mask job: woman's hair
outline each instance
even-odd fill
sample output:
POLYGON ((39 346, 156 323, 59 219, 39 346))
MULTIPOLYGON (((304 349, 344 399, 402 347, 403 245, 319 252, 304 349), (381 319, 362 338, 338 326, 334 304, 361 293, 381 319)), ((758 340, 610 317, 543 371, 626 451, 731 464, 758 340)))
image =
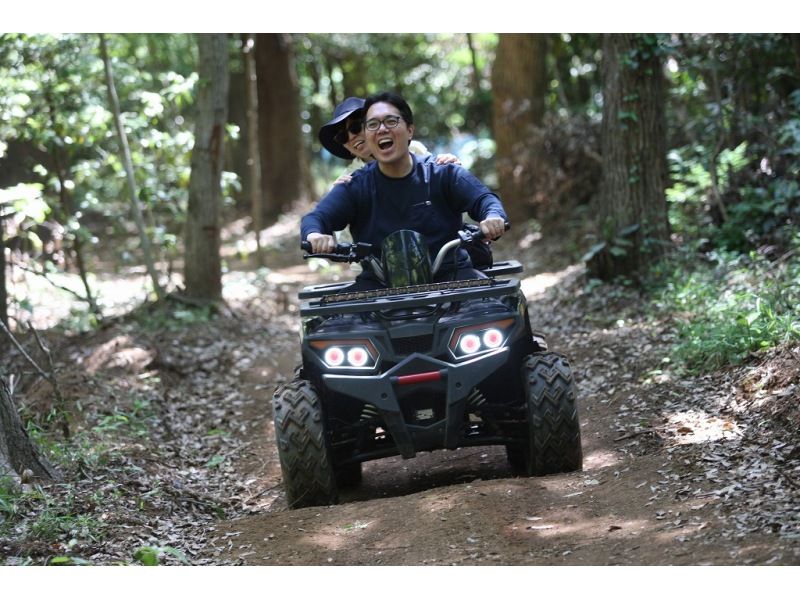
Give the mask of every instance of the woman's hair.
POLYGON ((413 125, 413 114, 411 109, 407 102, 399 95, 395 93, 387 91, 383 91, 372 95, 367 98, 364 107, 364 119, 369 109, 373 104, 381 102, 390 104, 397 108, 401 116, 407 125, 413 125))

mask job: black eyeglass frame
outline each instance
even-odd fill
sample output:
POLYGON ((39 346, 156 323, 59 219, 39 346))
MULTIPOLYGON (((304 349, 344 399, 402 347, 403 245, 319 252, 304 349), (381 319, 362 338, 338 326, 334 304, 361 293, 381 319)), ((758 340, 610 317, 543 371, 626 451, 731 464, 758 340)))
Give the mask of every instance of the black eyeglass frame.
POLYGON ((384 125, 387 129, 391 129, 395 128, 404 120, 402 116, 398 115, 389 115, 380 120, 374 118, 364 122, 364 130, 373 132, 379 130, 381 125, 384 125), (373 127, 371 127, 370 123, 378 123, 373 127), (388 121, 395 122, 391 125, 388 121))

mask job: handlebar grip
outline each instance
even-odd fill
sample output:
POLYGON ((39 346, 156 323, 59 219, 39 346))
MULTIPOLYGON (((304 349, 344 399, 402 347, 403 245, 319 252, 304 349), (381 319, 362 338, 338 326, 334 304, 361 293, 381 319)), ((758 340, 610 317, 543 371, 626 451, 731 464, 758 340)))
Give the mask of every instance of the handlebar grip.
POLYGON ((311 252, 312 248, 311 243, 308 241, 301 241, 301 250, 303 250, 307 252, 311 252))
MULTIPOLYGON (((479 227, 478 229, 473 235, 473 239, 476 240, 481 240, 485 238, 485 236, 483 232, 479 227)), ((509 221, 505 221, 504 224, 505 231, 506 231, 510 230, 511 226, 509 221)))

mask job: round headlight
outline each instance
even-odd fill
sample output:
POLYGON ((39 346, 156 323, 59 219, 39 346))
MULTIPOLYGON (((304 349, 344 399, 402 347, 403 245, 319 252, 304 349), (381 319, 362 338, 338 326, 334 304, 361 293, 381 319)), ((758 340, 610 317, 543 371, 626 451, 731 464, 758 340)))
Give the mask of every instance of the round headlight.
POLYGON ((493 349, 498 347, 502 344, 504 339, 502 334, 499 330, 495 329, 488 329, 483 335, 483 342, 487 348, 493 349))
POLYGON ((466 354, 472 354, 476 352, 480 349, 481 345, 480 339, 477 335, 471 334, 466 334, 460 339, 459 343, 459 347, 462 352, 466 354))
POLYGON ((335 367, 340 366, 344 362, 345 358, 344 352, 341 348, 337 347, 331 347, 326 350, 323 357, 325 362, 328 366, 335 367))
POLYGON ((362 367, 366 365, 368 361, 369 357, 368 353, 364 348, 360 347, 354 347, 348 351, 347 356, 347 360, 350 365, 354 367, 362 367))

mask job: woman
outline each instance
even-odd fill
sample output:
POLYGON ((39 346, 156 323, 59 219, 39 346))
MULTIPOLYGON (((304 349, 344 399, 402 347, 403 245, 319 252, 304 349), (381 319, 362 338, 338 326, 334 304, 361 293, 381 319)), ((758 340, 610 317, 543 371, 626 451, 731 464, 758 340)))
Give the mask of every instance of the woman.
MULTIPOLYGON (((351 174, 374 160, 371 152, 367 146, 363 123, 365 99, 350 97, 336 106, 332 119, 320 128, 318 135, 321 144, 332 154, 340 158, 352 161, 343 174, 335 181, 334 185, 350 182, 351 174)), ((408 147, 411 153, 420 156, 427 156, 431 154, 424 145, 416 140, 411 140, 408 147)), ((435 159, 436 164, 461 164, 460 160, 452 154, 440 154, 435 159)))
MULTIPOLYGON (((301 240, 310 242, 312 253, 329 253, 336 245, 335 234, 348 226, 354 240, 380 248, 387 237, 398 231, 414 230, 426 239, 429 255, 435 255, 444 244, 457 237, 465 212, 475 221, 488 239, 497 239, 504 233, 507 217, 499 197, 467 170, 456 164, 436 164, 433 159, 416 156, 408 150, 415 131, 412 109, 400 95, 385 91, 366 99, 363 109, 366 119, 363 130, 369 155, 375 158, 354 174, 348 185, 335 185, 301 221, 301 240)), ((433 281, 486 277, 474 268, 468 251, 460 247, 452 264, 445 262, 433 281)), ((365 271, 357 276, 356 290, 377 288, 385 284, 373 272, 365 271)), ((355 124, 348 132, 348 144, 358 136, 359 125, 355 124)), ((344 147, 336 149, 341 157, 347 151, 344 147)), ((345 123, 347 117, 343 115, 339 122, 345 123)))

